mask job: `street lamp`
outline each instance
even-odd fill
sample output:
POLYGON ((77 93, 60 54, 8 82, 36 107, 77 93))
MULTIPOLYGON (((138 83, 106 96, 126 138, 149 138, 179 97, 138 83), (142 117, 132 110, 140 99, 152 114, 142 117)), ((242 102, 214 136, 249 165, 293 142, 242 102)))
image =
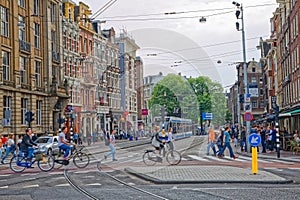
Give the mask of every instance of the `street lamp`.
MULTIPOLYGON (((244 79, 244 88, 245 88, 244 92, 247 94, 249 94, 249 90, 247 72, 246 56, 245 37, 244 25, 243 10, 243 5, 238 3, 234 1, 232 2, 237 8, 237 10, 235 14, 237 19, 240 19, 242 23, 242 26, 240 30, 239 22, 236 22, 236 26, 237 30, 242 32, 242 37, 243 55, 243 61, 244 79)), ((247 151, 250 152, 250 146, 248 140, 250 133, 250 121, 247 121, 246 124, 246 135, 247 151)), ((252 106, 245 106, 245 108, 244 110, 246 111, 251 111, 251 107, 252 106), (247 109, 247 107, 250 109, 248 110, 247 109)), ((247 102, 251 105, 251 102, 247 102)), ((246 101, 245 104, 247 104, 246 101)))

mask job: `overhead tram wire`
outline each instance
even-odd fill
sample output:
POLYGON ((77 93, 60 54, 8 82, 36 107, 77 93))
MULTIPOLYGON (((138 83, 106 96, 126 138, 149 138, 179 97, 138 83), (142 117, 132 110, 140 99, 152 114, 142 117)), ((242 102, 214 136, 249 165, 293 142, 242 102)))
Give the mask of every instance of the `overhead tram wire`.
POLYGON ((118 1, 116 0, 110 0, 110 1, 97 11, 97 15, 96 13, 92 15, 92 18, 96 18, 110 7, 115 3, 118 1))
MULTIPOLYGON (((165 18, 167 17, 161 18, 140 18, 142 19, 131 18, 131 19, 128 17, 136 17, 155 16, 163 15, 166 16, 166 15, 181 14, 193 13, 202 12, 214 11, 227 10, 235 10, 231 12, 233 12, 237 9, 230 7, 232 8, 222 8, 214 9, 198 10, 184 11, 174 12, 156 13, 149 14, 133 15, 114 16, 106 17, 102 17, 107 21, 138 21, 143 20, 147 21, 152 20, 163 20, 176 19, 187 18, 187 17, 171 18, 165 18), (114 19, 116 18, 122 18, 120 19, 114 19), (130 19, 123 19, 125 18, 129 18, 130 19)), ((254 8, 268 6, 274 6, 278 4, 270 3, 268 4, 263 4, 255 5, 245 6, 245 8, 254 8)), ((226 14, 226 12, 222 13, 209 15, 205 15, 204 17, 208 17, 221 14, 226 14)), ((203 15, 201 16, 188 17, 189 18, 203 17, 203 15)))

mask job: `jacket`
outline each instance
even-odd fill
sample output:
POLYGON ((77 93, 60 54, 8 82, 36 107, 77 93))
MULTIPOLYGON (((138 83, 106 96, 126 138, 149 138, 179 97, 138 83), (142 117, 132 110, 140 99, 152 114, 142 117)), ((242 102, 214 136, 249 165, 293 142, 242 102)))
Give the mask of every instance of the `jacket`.
POLYGON ((25 134, 20 145, 20 148, 23 150, 28 150, 28 147, 32 147, 33 145, 37 146, 37 144, 32 141, 31 137, 26 134, 25 134))

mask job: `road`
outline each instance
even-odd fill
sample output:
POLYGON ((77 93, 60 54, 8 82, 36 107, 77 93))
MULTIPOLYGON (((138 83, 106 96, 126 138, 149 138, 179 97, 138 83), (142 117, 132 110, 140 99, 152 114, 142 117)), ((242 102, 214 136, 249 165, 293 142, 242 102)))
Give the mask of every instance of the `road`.
MULTIPOLYGON (((130 186, 136 187, 166 199, 271 199, 295 199, 299 198, 300 192, 300 164, 295 162, 279 161, 275 159, 260 159, 260 167, 266 170, 288 179, 295 180, 290 184, 190 184, 155 185, 152 182, 146 181, 124 172, 124 168, 130 166, 144 166, 141 157, 143 151, 151 147, 149 144, 135 147, 119 149, 117 153, 118 162, 114 162, 107 160, 102 162, 102 171, 97 170, 97 160, 103 157, 103 153, 97 153, 98 149, 97 146, 90 148, 92 160, 91 164, 86 168, 82 169, 78 169, 71 164, 63 169, 55 169, 46 173, 39 171, 37 167, 33 169, 26 169, 24 173, 20 174, 13 173, 8 169, 1 169, 0 174, 0 199, 88 199, 83 195, 72 187, 66 180, 64 173, 66 168, 72 181, 89 193, 93 195, 98 199, 118 199, 121 197, 124 199, 155 199, 154 197, 131 188, 110 178, 108 175, 114 176, 130 186)), ((226 158, 221 160, 211 156, 207 156, 199 153, 206 145, 203 139, 196 140, 188 139, 175 142, 176 149, 182 150, 183 160, 181 165, 214 165, 221 166, 225 165, 236 166, 250 169, 250 162, 248 157, 242 156, 236 160, 226 158)), ((163 162, 162 166, 167 165, 163 162)), ((118 144, 121 146, 126 144, 118 144)))

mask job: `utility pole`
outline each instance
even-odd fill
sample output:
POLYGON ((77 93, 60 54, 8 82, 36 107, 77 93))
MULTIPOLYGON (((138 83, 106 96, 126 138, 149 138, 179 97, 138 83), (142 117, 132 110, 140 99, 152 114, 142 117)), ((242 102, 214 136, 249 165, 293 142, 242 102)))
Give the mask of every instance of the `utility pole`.
MULTIPOLYGON (((249 92, 248 77, 247 72, 246 53, 245 34, 244 28, 245 30, 244 23, 243 12, 243 8, 242 4, 236 3, 238 2, 233 2, 234 5, 236 5, 238 10, 235 12, 237 19, 240 19, 242 23, 242 26, 240 30, 239 26, 239 22, 236 22, 236 28, 237 30, 242 32, 242 38, 243 56, 243 61, 244 79, 244 92, 245 92, 247 97, 249 96, 249 92)), ((250 121, 247 121, 246 124, 246 138, 247 148, 247 152, 250 152, 250 145, 248 139, 249 139, 250 131, 250 121)), ((251 99, 250 102, 246 102, 244 103, 249 105, 248 106, 246 105, 244 109, 245 112, 251 112, 251 99)))
POLYGON ((240 65, 238 65, 236 66, 237 70, 237 110, 238 126, 238 134, 241 139, 241 111, 240 104, 241 106, 240 93, 240 81, 239 77, 240 71, 240 65))

